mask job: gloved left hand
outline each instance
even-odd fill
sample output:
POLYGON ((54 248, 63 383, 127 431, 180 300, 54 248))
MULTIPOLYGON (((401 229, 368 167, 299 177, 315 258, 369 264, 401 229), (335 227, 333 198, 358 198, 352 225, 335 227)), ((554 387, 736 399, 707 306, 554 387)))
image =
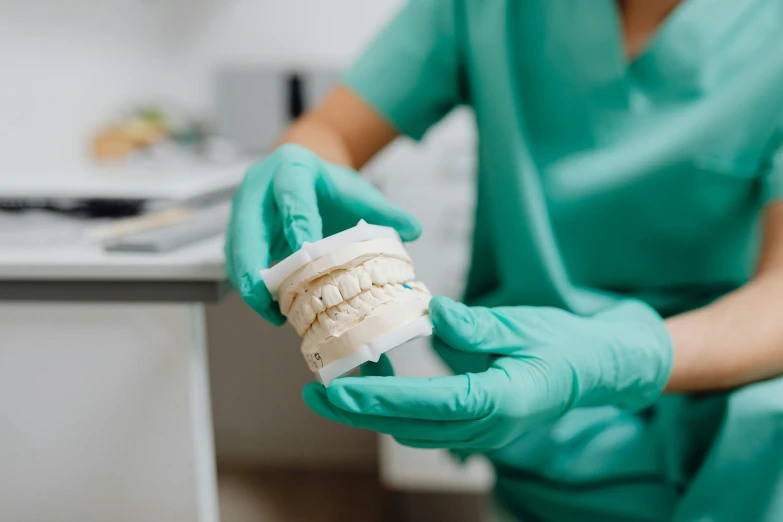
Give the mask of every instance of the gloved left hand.
POLYGON ((573 408, 606 405, 638 410, 649 405, 659 396, 669 377, 673 349, 664 323, 655 311, 639 301, 626 301, 593 316, 583 317, 559 309, 530 307, 471 308, 442 297, 431 300, 430 313, 436 335, 452 349, 463 352, 488 355, 488 369, 479 373, 430 378, 394 377, 388 360, 382 359, 375 372, 381 376, 345 377, 335 380, 328 389, 316 383, 307 384, 303 392, 304 401, 318 414, 335 421, 392 435, 402 444, 423 448, 449 448, 484 452, 502 447, 532 428, 554 420, 573 408))
POLYGON ((376 188, 352 169, 325 161, 304 147, 290 143, 279 147, 271 154, 248 170, 234 197, 225 243, 226 273, 247 304, 271 323, 281 326, 285 319, 260 277, 260 270, 268 268, 271 261, 283 259, 301 248, 304 242, 312 242, 354 226, 362 219, 372 224, 394 227, 405 242, 416 239, 421 234, 421 225, 414 216, 386 200, 376 188))

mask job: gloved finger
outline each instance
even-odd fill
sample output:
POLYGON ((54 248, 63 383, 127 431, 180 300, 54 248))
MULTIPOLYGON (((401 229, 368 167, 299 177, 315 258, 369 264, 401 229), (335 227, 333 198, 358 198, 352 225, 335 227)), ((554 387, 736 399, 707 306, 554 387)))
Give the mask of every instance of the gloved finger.
POLYGON ((229 277, 233 286, 239 293, 245 303, 264 319, 276 326, 280 326, 286 322, 286 318, 280 311, 278 303, 273 301, 267 288, 260 277, 259 270, 239 272, 234 265, 237 255, 233 248, 234 241, 229 237, 224 246, 224 252, 226 260, 226 273, 234 275, 229 277))
POLYGON ((316 165, 310 165, 299 161, 295 162, 283 162, 278 166, 273 179, 273 193, 283 226, 283 233, 292 251, 298 251, 304 242, 314 242, 322 239, 322 219, 319 212, 315 185, 318 174, 316 165))
POLYGON ((361 376, 394 376, 394 370, 390 360, 386 354, 382 354, 378 362, 368 362, 361 365, 361 376))
POLYGON ((503 355, 513 354, 523 348, 523 343, 527 338, 528 332, 520 326, 523 322, 518 321, 516 316, 512 318, 505 314, 503 308, 469 307, 442 296, 436 296, 429 302, 429 314, 433 323, 434 333, 447 345, 458 350, 503 355))
POLYGON ((236 275, 236 271, 234 265, 234 253, 233 240, 231 236, 231 225, 228 225, 225 236, 223 250, 225 261, 224 269, 229 279, 235 287, 237 286, 234 282, 234 278, 236 275))
POLYGON ((379 225, 395 228, 403 241, 412 241, 418 238, 421 234, 422 230, 422 226, 419 220, 413 215, 399 207, 389 202, 385 199, 381 199, 376 201, 369 201, 365 199, 360 199, 354 202, 353 208, 358 218, 363 219, 369 223, 379 225))
MULTIPOLYGON (((270 247, 270 258, 272 262, 276 261, 280 261, 293 254, 293 252, 284 234, 284 229, 279 212, 273 202, 270 206, 272 207, 274 216, 269 222, 271 226, 270 235, 272 239, 270 247)), ((272 200, 273 196, 269 198, 272 200)))
POLYGON ((370 182, 362 178, 354 171, 346 167, 329 164, 329 177, 320 178, 318 188, 323 196, 328 198, 342 208, 350 211, 356 220, 363 219, 369 223, 378 225, 394 227, 404 241, 412 241, 419 237, 422 229, 421 224, 415 216, 388 201, 370 182))
POLYGON ((434 420, 395 418, 351 413, 336 407, 331 403, 323 386, 317 383, 310 383, 303 389, 303 398, 306 404, 316 413, 330 420, 357 428, 370 430, 391 435, 395 437, 423 440, 458 443, 463 440, 469 440, 475 436, 480 427, 475 421, 457 421, 451 422, 434 420))
POLYGON ((489 419, 484 422, 476 421, 459 421, 463 422, 472 422, 481 427, 474 431, 468 437, 461 440, 434 440, 397 437, 396 440, 401 444, 422 449, 450 449, 451 456, 463 463, 471 456, 480 453, 488 453, 506 445, 508 441, 503 424, 509 422, 499 417, 489 419))
POLYGON ((484 353, 475 353, 456 350, 445 344, 441 339, 436 336, 431 336, 431 342, 433 349, 436 353, 449 367, 455 374, 476 373, 485 371, 490 367, 491 361, 491 355, 484 353))
POLYGON ((404 446, 420 449, 447 449, 451 450, 453 455, 463 464, 469 456, 481 452, 483 449, 471 447, 471 440, 457 441, 438 441, 422 440, 402 438, 394 438, 398 443, 404 446), (464 458, 462 455, 466 455, 464 458))
POLYGON ((427 419, 448 421, 481 419, 490 414, 494 405, 489 381, 501 370, 492 368, 485 373, 428 378, 398 377, 346 377, 333 382, 326 392, 331 404, 345 411, 363 415, 415 419, 427 419))
POLYGON ((276 325, 282 325, 286 320, 273 300, 260 277, 260 270, 269 267, 270 228, 268 225, 273 205, 268 193, 269 186, 268 173, 264 170, 269 167, 262 163, 253 166, 249 169, 242 186, 234 198, 224 249, 227 275, 246 303, 255 311, 267 320, 276 325))

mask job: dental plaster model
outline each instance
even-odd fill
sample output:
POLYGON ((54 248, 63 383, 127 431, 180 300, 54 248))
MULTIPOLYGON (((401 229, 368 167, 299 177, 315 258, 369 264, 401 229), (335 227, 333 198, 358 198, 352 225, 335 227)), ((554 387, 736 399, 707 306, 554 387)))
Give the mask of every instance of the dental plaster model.
POLYGON ((423 284, 415 280, 413 264, 394 228, 370 225, 361 220, 357 226, 314 243, 304 243, 301 249, 271 268, 261 271, 261 276, 273 298, 279 302, 280 309, 303 339, 301 349, 310 368, 324 384, 368 361, 377 361, 381 354, 411 339, 432 334, 432 326, 428 314, 428 305, 431 295, 423 284))

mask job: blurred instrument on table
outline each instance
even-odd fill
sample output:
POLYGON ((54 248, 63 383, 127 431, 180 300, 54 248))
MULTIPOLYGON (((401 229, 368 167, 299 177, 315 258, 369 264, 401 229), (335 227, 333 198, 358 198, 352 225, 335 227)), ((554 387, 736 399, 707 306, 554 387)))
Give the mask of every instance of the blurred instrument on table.
POLYGON ((89 228, 85 232, 85 238, 91 241, 100 242, 115 240, 127 235, 139 233, 164 227, 189 220, 193 215, 193 209, 185 207, 178 207, 169 209, 117 220, 110 223, 89 228))
POLYGON ((149 215, 149 221, 145 222, 147 229, 140 225, 139 230, 123 234, 104 243, 105 250, 112 252, 137 252, 156 253, 167 252, 223 233, 227 224, 230 211, 230 203, 226 202, 206 207, 189 209, 185 208, 171 210, 149 215))

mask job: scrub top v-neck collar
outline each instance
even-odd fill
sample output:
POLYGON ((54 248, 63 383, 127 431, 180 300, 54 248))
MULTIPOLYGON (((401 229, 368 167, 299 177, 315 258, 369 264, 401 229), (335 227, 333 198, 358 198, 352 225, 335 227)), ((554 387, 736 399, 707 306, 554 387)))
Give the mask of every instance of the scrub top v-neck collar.
POLYGON ((626 56, 620 8, 616 0, 609 0, 613 11, 613 19, 608 23, 615 32, 617 44, 629 78, 629 82, 647 92, 661 97, 690 98, 698 96, 704 88, 703 66, 730 29, 744 14, 752 11, 753 0, 742 2, 723 0, 682 0, 662 22, 640 54, 632 58, 626 56))
POLYGON ((551 25, 567 25, 572 27, 569 46, 571 77, 589 95, 596 107, 607 117, 614 111, 624 111, 634 106, 635 95, 638 90, 652 94, 654 98, 663 97, 688 98, 701 89, 700 69, 708 50, 718 41, 726 24, 745 9, 725 0, 683 0, 669 13, 637 56, 629 57, 627 53, 621 11, 617 0, 599 0, 588 5, 554 2, 550 4, 548 15, 553 18, 551 25), (720 18, 719 23, 704 24, 704 19, 720 18), (716 11, 729 11, 731 15, 716 15, 716 11))

